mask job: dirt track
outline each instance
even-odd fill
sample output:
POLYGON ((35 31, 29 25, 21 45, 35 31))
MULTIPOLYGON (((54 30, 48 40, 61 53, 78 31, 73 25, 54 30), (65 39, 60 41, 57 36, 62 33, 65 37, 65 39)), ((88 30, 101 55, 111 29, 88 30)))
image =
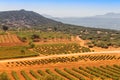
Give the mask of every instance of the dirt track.
POLYGON ((80 53, 68 54, 54 55, 44 56, 40 57, 42 56, 34 57, 24 58, 14 59, 0 60, 0 63, 9 62, 19 61, 30 60, 43 59, 53 58, 60 57, 66 57, 70 56, 68 57, 73 56, 83 55, 90 54, 119 54, 120 52, 120 51, 106 51, 102 52, 92 52, 80 53))

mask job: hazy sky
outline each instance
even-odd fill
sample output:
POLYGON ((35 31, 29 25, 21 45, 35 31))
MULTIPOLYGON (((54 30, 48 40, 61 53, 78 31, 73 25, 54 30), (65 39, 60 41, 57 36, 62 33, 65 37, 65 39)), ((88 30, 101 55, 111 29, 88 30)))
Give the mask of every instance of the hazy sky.
POLYGON ((104 14, 110 12, 120 13, 120 0, 0 0, 0 11, 15 10, 23 9, 30 10, 37 12, 41 14, 46 14, 57 17, 78 17, 91 16, 95 15, 104 14))

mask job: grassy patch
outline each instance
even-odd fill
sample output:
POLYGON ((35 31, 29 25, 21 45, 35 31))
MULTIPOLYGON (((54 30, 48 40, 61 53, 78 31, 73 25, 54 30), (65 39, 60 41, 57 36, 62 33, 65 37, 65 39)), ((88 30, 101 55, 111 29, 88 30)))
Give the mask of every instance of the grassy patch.
POLYGON ((3 59, 16 58, 29 57, 34 56, 38 56, 38 54, 30 51, 27 49, 27 47, 20 46, 22 47, 18 46, 14 46, 16 47, 0 47, 0 59, 3 59))
POLYGON ((10 32, 17 35, 20 37, 25 37, 30 40, 31 39, 31 35, 35 34, 38 35, 39 35, 40 39, 52 39, 56 38, 65 39, 70 39, 71 37, 71 35, 70 34, 66 34, 61 32, 53 32, 47 31, 49 32, 37 31, 23 31, 17 32, 18 31, 14 32, 10 32))

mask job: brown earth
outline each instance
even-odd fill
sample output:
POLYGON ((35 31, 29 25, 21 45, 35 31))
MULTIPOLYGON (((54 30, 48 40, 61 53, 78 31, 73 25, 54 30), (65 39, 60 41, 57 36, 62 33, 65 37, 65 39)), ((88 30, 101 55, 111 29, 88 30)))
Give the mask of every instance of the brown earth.
POLYGON ((13 46, 20 45, 18 46, 23 45, 24 45, 24 43, 18 39, 20 38, 16 37, 18 36, 14 34, 9 34, 5 35, 0 35, 0 46, 13 46))
MULTIPOLYGON (((120 60, 105 60, 101 61, 103 60, 99 61, 83 61, 75 62, 59 63, 53 64, 37 65, 25 66, 13 67, 15 66, 11 67, 8 67, 6 66, 7 62, 14 61, 12 60, 17 61, 33 60, 35 59, 46 58, 47 58, 67 56, 71 56, 86 55, 90 54, 93 55, 101 55, 101 53, 105 54, 120 56, 120 48, 116 48, 110 47, 107 49, 100 48, 96 47, 92 48, 90 48, 96 52, 88 53, 85 54, 84 52, 83 54, 81 53, 72 54, 58 55, 45 56, 41 57, 43 56, 29 58, 17 59, 1 60, 0 63, 0 72, 4 72, 4 71, 8 73, 10 76, 9 77, 13 80, 14 80, 12 76, 9 74, 11 74, 11 71, 16 71, 18 74, 20 78, 20 79, 24 80, 23 76, 21 76, 20 72, 21 70, 25 70, 28 74, 29 70, 36 70, 34 71, 40 70, 44 70, 49 69, 54 72, 54 69, 57 68, 62 69, 66 68, 70 68, 70 69, 74 67, 79 68, 77 67, 83 66, 81 67, 92 66, 98 66, 113 65, 115 64, 120 65, 120 60), (106 52, 109 51, 111 52, 106 52)), ((7 46, 20 45, 18 44, 22 45, 22 43, 18 38, 16 35, 11 35, 7 34, 9 35, 0 35, 0 46, 7 46)), ((60 40, 45 42, 39 42, 34 44, 46 44, 61 43, 68 43, 75 42, 79 43, 82 47, 83 46, 87 47, 86 42, 88 42, 87 40, 83 40, 77 37, 75 38, 74 38, 71 40, 60 40)), ((30 74, 28 75, 33 79, 31 80, 35 80, 30 74)))
MULTIPOLYGON (((120 60, 106 60, 102 61, 86 61, 72 62, 64 63, 50 64, 41 65, 27 66, 12 67, 6 67, 5 64, 7 63, 0 63, 0 72, 4 72, 4 71, 8 73, 8 74, 11 79, 12 80, 14 80, 12 75, 11 74, 12 71, 16 71, 20 79, 21 80, 25 80, 21 74, 20 73, 21 70, 25 70, 25 71, 30 78, 32 78, 32 80, 37 80, 31 75, 30 75, 29 71, 32 70, 36 72, 37 74, 37 70, 39 70, 46 71, 44 70, 49 69, 56 74, 64 78, 63 76, 60 75, 55 72, 54 69, 57 68, 63 71, 64 68, 66 68, 70 69, 74 67, 77 68, 81 66, 82 67, 88 67, 89 66, 90 67, 97 66, 95 67, 99 66, 114 65, 115 64, 120 65, 120 60)), ((86 78, 86 80, 91 80, 87 78, 86 78)), ((67 79, 65 78, 67 80, 69 79, 67 79)))
POLYGON ((11 62, 22 61, 28 61, 41 59, 45 59, 59 57, 64 57, 62 56, 66 57, 64 56, 68 57, 72 56, 85 55, 95 55, 93 56, 98 55, 103 55, 101 54, 111 55, 120 56, 120 52, 118 53, 100 53, 102 54, 98 53, 99 54, 95 53, 97 54, 93 53, 90 54, 88 53, 89 54, 85 53, 81 54, 83 53, 76 55, 78 54, 72 54, 74 55, 71 54, 67 55, 69 54, 65 55, 55 55, 51 56, 39 57, 36 58, 36 57, 19 59, 15 59, 3 60, 0 61, 0 71, 5 71, 3 70, 7 71, 16 70, 20 70, 25 69, 25 70, 29 69, 27 70, 34 69, 43 69, 50 68, 48 69, 61 68, 66 68, 64 67, 69 68, 82 66, 85 67, 89 65, 90 66, 96 66, 107 65, 120 64, 120 60, 104 60, 96 61, 92 61, 86 60, 88 61, 82 61, 84 60, 77 62, 72 62, 60 63, 52 64, 54 63, 42 65, 35 65, 25 66, 21 66, 15 67, 17 66, 8 67, 6 66, 7 62, 11 62))

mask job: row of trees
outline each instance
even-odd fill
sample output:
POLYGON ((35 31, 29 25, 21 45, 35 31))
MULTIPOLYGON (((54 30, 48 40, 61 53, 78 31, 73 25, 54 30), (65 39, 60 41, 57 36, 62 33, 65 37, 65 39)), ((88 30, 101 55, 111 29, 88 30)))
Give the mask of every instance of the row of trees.
POLYGON ((118 60, 117 57, 118 56, 110 55, 99 55, 97 56, 93 55, 95 56, 89 55, 85 55, 87 56, 79 56, 73 57, 75 56, 69 57, 61 57, 46 59, 35 60, 27 61, 20 61, 12 62, 8 62, 7 67, 11 67, 16 66, 14 67, 21 66, 26 66, 37 65, 41 65, 53 63, 55 64, 56 63, 61 63, 72 62, 85 61, 95 61, 108 60, 118 60))

